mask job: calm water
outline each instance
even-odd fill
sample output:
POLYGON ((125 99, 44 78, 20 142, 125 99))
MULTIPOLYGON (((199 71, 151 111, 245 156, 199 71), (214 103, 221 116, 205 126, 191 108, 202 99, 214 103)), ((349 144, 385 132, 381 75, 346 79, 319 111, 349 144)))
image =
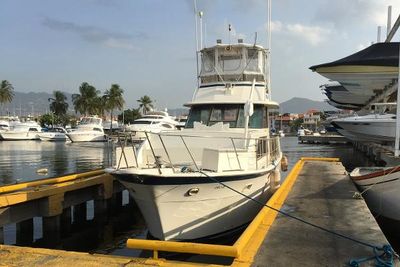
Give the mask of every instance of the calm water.
MULTIPOLYGON (((76 172, 81 172, 110 166, 112 145, 107 143, 58 143, 34 141, 0 141, 0 184, 7 184, 44 178, 76 172), (48 174, 39 176, 36 171, 42 168, 48 169, 48 174)), ((78 234, 84 237, 81 241, 71 242, 69 237, 69 243, 58 247, 66 249, 85 251, 95 251, 99 253, 111 253, 117 255, 137 256, 140 252, 126 249, 124 244, 128 237, 146 237, 146 231, 143 219, 138 211, 132 217, 132 209, 127 209, 127 213, 122 215, 118 218, 111 220, 111 224, 93 227, 92 222, 88 222, 85 229, 89 231, 86 235, 78 234), (103 237, 107 236, 109 238, 97 239, 91 237, 99 235, 99 231, 103 237), (88 244, 82 241, 91 239, 96 240, 88 244), (124 226, 123 221, 130 221, 124 226), (98 232, 93 233, 95 227, 98 232), (77 242, 81 246, 76 246, 77 242)), ((289 171, 282 174, 283 179, 298 160, 302 157, 339 157, 348 171, 358 166, 372 166, 372 162, 360 152, 354 150, 351 145, 321 145, 299 144, 296 137, 283 137, 281 143, 283 153, 288 157, 289 171)), ((13 233, 16 227, 12 225, 6 228, 5 238, 9 244, 14 244, 13 233)), ((41 233, 35 231, 35 236, 40 240, 41 233)), ((40 220, 35 217, 35 224, 40 224, 40 220)), ((42 246, 37 241, 33 246, 42 246)), ((88 207, 89 213, 91 209, 89 203, 88 207)))
POLYGON ((105 143, 74 143, 52 142, 28 141, 0 141, 0 184, 10 184, 62 175, 75 172, 82 172, 107 167, 111 159, 110 154, 111 144, 105 143), (36 170, 45 168, 49 171, 45 174, 38 174, 36 170))

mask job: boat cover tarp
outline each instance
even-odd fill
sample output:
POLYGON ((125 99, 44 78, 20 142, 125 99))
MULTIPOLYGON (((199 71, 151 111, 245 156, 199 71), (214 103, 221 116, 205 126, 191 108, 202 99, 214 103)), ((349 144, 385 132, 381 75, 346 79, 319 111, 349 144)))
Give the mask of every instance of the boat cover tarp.
POLYGON ((399 64, 399 42, 390 42, 386 43, 377 43, 370 46, 358 52, 344 58, 328 63, 317 65, 311 66, 310 69, 314 71, 319 68, 324 67, 331 67, 343 65, 351 65, 374 66, 388 66, 397 67, 399 64))

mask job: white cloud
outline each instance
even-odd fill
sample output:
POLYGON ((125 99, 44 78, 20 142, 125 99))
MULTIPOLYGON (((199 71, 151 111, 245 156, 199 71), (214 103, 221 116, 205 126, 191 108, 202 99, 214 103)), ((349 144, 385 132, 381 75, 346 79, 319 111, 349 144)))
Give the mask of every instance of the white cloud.
POLYGON ((279 21, 271 21, 271 30, 274 32, 280 33, 306 42, 313 46, 316 46, 326 41, 331 32, 330 28, 325 28, 318 26, 312 26, 304 25, 299 23, 291 24, 284 24, 279 21))

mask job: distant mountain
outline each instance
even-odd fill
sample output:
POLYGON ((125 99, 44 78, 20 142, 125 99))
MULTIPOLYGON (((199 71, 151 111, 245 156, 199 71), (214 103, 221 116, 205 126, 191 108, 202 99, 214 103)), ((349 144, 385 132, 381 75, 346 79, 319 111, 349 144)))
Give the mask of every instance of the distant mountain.
MULTIPOLYGON (((48 99, 53 97, 52 93, 38 92, 32 92, 26 93, 22 92, 14 91, 14 95, 13 100, 11 103, 0 106, 0 114, 6 114, 7 112, 11 115, 25 116, 30 115, 34 115, 34 116, 49 112, 49 103, 48 99)), ((71 99, 72 94, 64 92, 62 92, 66 95, 69 106, 69 111, 72 112, 74 111, 71 99)))
POLYGON ((322 111, 328 111, 335 110, 337 109, 331 106, 327 103, 323 101, 316 101, 304 98, 296 97, 293 98, 287 101, 280 103, 280 112, 283 113, 304 113, 310 109, 314 109, 322 111))

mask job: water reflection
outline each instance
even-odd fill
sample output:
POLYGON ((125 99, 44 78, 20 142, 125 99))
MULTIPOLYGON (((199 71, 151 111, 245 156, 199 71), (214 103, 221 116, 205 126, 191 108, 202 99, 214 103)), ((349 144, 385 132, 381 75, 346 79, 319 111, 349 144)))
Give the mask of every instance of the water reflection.
POLYGON ((112 146, 107 143, 81 143, 81 144, 57 142, 23 141, 0 141, 0 184, 10 184, 18 182, 33 180, 55 176, 63 175, 68 173, 88 171, 109 166, 110 160, 109 156, 112 146), (45 168, 49 171, 44 175, 40 175, 35 171, 45 168))

